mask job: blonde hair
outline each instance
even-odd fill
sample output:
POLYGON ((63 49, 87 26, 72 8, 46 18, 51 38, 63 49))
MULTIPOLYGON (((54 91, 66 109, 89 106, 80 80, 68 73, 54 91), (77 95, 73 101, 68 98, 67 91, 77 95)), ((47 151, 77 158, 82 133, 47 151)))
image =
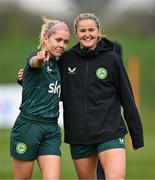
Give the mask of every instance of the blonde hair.
POLYGON ((84 20, 89 20, 89 19, 94 21, 95 22, 98 29, 99 30, 101 30, 100 23, 99 19, 92 13, 82 13, 78 15, 74 22, 74 32, 76 33, 77 32, 77 28, 79 21, 84 20))
MULTIPOLYGON (((45 17, 42 18, 44 23, 41 27, 41 31, 39 37, 39 44, 38 49, 40 49, 44 47, 45 46, 44 41, 44 35, 47 34, 49 38, 50 36, 52 34, 47 32, 56 24, 61 22, 61 21, 53 19, 49 19, 45 17)), ((65 24, 64 21, 63 23, 65 24)))

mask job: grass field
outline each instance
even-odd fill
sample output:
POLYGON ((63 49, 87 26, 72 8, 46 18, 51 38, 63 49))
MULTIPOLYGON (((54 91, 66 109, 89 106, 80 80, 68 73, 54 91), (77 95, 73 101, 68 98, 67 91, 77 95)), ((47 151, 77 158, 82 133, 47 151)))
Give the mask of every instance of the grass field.
MULTIPOLYGON (((146 133, 145 136, 145 148, 142 149, 136 152, 133 151, 130 145, 130 141, 127 140, 130 138, 126 138, 127 150, 127 174, 126 179, 155 179, 155 156, 154 152, 155 148, 154 137, 153 132, 151 133, 146 133)), ((0 179, 12 179, 11 163, 11 159, 9 155, 9 141, 10 129, 0 129, 0 179)), ((64 179, 76 179, 76 175, 73 166, 70 155, 68 145, 67 145, 63 143, 62 150, 62 169, 61 178, 64 179)), ((33 179, 41 179, 40 171, 39 170, 36 164, 34 170, 33 175, 33 179)))
MULTIPOLYGON (((114 35, 109 38, 118 41, 122 44, 123 48, 123 54, 125 66, 127 67, 127 62, 129 57, 137 57, 140 61, 140 91, 141 99, 140 112, 144 129, 145 144, 144 148, 135 152, 133 151, 128 142, 129 137, 127 140, 127 168, 126 179, 155 179, 155 114, 155 94, 154 96, 155 88, 155 36, 132 35, 128 36, 118 35, 116 36, 114 35)), ((34 50, 37 45, 38 37, 32 39, 32 37, 12 36, 13 37, 1 37, 1 42, 0 46, 1 50, 0 57, 0 82, 3 83, 12 82, 16 83, 17 76, 17 72, 20 67, 23 67, 25 59, 30 52, 34 50)), ((9 154, 9 137, 10 129, 0 129, 0 179, 12 179, 11 166, 11 160, 9 154)), ((63 144, 62 151, 63 151, 62 158, 62 179, 75 179, 76 177, 72 162, 70 157, 68 145, 63 144)), ((33 174, 33 179, 39 179, 41 178, 39 170, 36 165, 33 174)), ((74 44, 74 40, 70 45, 70 48, 74 44)))

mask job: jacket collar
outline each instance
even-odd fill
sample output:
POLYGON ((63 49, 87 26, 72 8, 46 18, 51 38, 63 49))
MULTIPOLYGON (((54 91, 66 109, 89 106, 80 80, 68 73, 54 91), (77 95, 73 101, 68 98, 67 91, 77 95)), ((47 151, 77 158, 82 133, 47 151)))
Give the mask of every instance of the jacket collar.
POLYGON ((99 53, 100 52, 104 51, 108 51, 113 50, 113 42, 112 42, 105 38, 102 38, 97 44, 96 48, 94 50, 90 50, 87 48, 85 48, 81 49, 80 44, 81 43, 77 43, 72 49, 73 51, 81 55, 82 56, 92 56, 99 53))

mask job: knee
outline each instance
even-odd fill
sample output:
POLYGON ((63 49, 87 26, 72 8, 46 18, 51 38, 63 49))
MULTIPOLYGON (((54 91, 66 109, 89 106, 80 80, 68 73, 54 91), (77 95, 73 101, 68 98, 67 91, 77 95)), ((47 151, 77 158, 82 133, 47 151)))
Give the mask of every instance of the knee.
POLYGON ((60 175, 59 174, 55 174, 51 173, 53 174, 44 172, 43 174, 42 172, 42 179, 45 180, 49 179, 52 180, 59 180, 60 179, 60 175))
POLYGON ((110 172, 112 173, 105 174, 106 179, 109 180, 124 180, 125 178, 125 173, 123 172, 110 172))
POLYGON ((96 171, 95 170, 91 171, 84 170, 86 171, 77 172, 77 175, 79 179, 96 179, 97 175, 96 176, 96 171))

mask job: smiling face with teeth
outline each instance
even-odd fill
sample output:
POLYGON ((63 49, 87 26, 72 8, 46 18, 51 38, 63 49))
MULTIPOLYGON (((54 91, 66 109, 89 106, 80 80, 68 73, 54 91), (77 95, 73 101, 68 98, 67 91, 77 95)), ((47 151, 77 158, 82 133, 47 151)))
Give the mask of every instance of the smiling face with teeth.
POLYGON ((83 49, 83 47, 91 49, 95 49, 96 46, 99 38, 101 36, 101 32, 98 28, 95 22, 91 19, 83 19, 85 20, 80 20, 77 25, 76 34, 78 40, 79 40, 81 48, 82 47, 83 49))

